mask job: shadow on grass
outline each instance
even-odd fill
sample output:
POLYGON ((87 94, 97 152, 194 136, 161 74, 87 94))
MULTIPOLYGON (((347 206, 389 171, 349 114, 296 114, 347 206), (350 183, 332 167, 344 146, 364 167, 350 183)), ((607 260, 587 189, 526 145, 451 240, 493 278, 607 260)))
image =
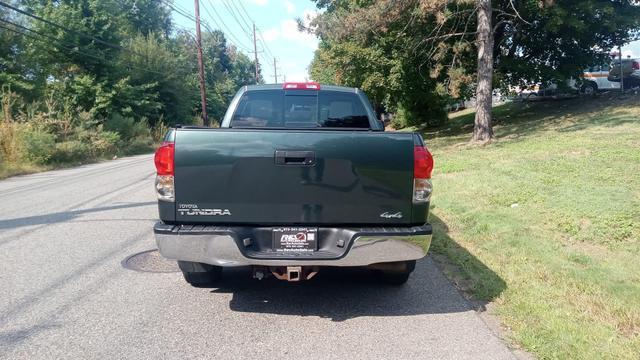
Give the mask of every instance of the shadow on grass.
POLYGON ((460 290, 477 306, 479 311, 485 311, 485 305, 498 297, 507 287, 506 283, 501 277, 452 238, 449 234, 449 229, 446 223, 437 216, 432 213, 429 216, 429 222, 433 225, 434 233, 431 251, 433 257, 440 268, 453 284, 460 290))

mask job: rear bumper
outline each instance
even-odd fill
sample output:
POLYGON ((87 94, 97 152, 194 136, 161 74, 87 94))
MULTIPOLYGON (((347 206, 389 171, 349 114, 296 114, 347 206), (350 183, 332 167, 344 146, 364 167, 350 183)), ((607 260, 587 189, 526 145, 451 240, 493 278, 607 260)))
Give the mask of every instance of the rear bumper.
POLYGON ((285 257, 271 251, 265 246, 260 246, 261 237, 269 228, 226 227, 194 225, 168 225, 158 221, 154 227, 154 233, 160 253, 168 259, 197 262, 227 267, 255 265, 264 266, 364 266, 379 263, 416 260, 425 256, 430 245, 432 236, 432 228, 430 224, 411 227, 340 228, 320 228, 318 232, 326 234, 326 241, 316 253, 293 255, 287 253, 285 257), (256 239, 248 246, 244 245, 253 235, 256 239), (344 242, 344 246, 337 246, 340 239, 344 242))

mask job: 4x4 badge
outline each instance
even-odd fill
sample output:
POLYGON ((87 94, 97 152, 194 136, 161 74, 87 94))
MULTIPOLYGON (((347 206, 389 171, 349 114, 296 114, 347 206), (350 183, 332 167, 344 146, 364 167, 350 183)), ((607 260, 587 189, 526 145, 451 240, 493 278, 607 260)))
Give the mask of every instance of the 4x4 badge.
POLYGON ((403 217, 403 216, 401 212, 391 213, 387 212, 383 212, 385 213, 380 214, 380 217, 389 219, 390 218, 398 218, 398 219, 403 217))

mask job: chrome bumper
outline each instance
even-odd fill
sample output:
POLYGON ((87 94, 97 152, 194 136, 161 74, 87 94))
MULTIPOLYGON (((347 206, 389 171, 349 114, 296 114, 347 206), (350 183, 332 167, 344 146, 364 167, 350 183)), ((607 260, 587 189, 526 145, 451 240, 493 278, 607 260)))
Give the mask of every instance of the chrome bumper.
POLYGON ((316 253, 303 256, 289 256, 285 258, 265 258, 265 252, 259 257, 253 256, 245 251, 240 250, 242 242, 238 241, 234 228, 201 226, 192 226, 186 229, 181 226, 175 226, 157 223, 154 229, 155 236, 159 251, 165 258, 177 260, 197 262, 227 267, 255 265, 264 266, 364 266, 379 263, 416 260, 425 256, 431 243, 432 232, 430 223, 422 226, 399 228, 378 228, 344 229, 345 233, 352 234, 350 238, 344 239, 346 245, 342 254, 334 258, 321 257, 316 253))

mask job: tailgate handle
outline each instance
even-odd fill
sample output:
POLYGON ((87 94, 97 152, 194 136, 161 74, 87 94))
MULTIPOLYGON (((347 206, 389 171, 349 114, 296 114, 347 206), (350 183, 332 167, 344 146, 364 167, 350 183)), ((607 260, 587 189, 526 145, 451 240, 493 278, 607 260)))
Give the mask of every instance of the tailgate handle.
POLYGON ((315 164, 315 152, 311 151, 293 151, 275 150, 275 163, 278 165, 294 165, 311 166, 315 164))

